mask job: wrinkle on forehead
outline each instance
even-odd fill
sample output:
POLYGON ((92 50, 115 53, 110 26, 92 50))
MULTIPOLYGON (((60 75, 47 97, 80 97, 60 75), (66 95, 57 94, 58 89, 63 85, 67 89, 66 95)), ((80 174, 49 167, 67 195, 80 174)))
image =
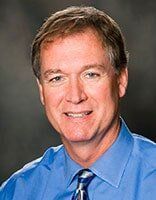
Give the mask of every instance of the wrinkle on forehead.
MULTIPOLYGON (((104 72, 108 72, 111 67, 105 64, 101 64, 95 63, 94 64, 86 65, 82 66, 81 69, 80 73, 86 70, 93 69, 95 68, 100 70, 104 72)), ((51 68, 49 69, 44 72, 43 73, 43 77, 46 78, 49 76, 53 74, 61 73, 65 73, 65 72, 58 68, 51 68)))
MULTIPOLYGON (((97 32, 90 28, 86 29, 82 32, 74 33, 65 37, 59 37, 59 36, 54 38, 50 40, 50 39, 44 42, 41 47, 41 52, 40 59, 41 69, 43 69, 42 63, 42 54, 45 50, 47 55, 51 52, 48 52, 52 45, 57 46, 58 46, 62 43, 67 43, 67 49, 68 47, 68 43, 67 41, 71 39, 75 39, 81 35, 85 35, 86 34, 87 41, 91 41, 93 37, 93 39, 94 41, 96 37, 96 41, 100 44, 100 40, 99 42, 100 37, 99 37, 97 32), (87 38, 88 37, 87 35, 89 35, 89 38, 87 38)), ((100 63, 90 63, 84 66, 81 67, 85 69, 90 68, 97 67, 101 65, 105 70, 107 66, 107 65, 111 66, 109 53, 108 52, 108 48, 104 48, 101 41, 101 48, 99 44, 99 48, 104 52, 104 58, 106 55, 107 59, 105 61, 107 60, 107 63, 104 64, 100 63)), ((62 66, 49 66, 47 70, 45 72, 44 70, 42 71, 42 75, 45 77, 50 74, 55 73, 62 73, 62 71, 60 71, 60 67, 62 66)))

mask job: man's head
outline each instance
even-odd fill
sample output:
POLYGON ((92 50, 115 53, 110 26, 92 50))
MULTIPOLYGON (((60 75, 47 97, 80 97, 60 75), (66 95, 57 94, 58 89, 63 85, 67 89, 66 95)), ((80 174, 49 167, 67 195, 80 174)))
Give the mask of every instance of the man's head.
POLYGON ((125 95, 128 80, 127 75, 127 67, 126 69, 127 59, 123 39, 117 24, 104 13, 93 8, 80 7, 73 7, 66 10, 58 12, 49 18, 41 28, 33 43, 32 60, 34 71, 36 75, 39 88, 41 101, 45 108, 48 119, 55 129, 60 133, 63 142, 70 153, 73 144, 89 144, 94 143, 97 148, 101 149, 100 143, 106 143, 102 147, 108 147, 116 137, 119 129, 119 99, 125 95))
POLYGON ((88 28, 91 28, 96 34, 104 49, 107 49, 108 55, 111 62, 114 68, 119 72, 122 68, 126 67, 128 60, 128 55, 126 51, 124 40, 123 36, 117 23, 106 14, 103 12, 96 9, 92 7, 70 7, 66 9, 55 13, 48 18, 40 29, 34 40, 32 47, 32 61, 33 69, 34 73, 39 80, 40 76, 40 52, 42 44, 53 41, 57 38, 61 37, 62 38, 76 33, 83 32, 88 28))

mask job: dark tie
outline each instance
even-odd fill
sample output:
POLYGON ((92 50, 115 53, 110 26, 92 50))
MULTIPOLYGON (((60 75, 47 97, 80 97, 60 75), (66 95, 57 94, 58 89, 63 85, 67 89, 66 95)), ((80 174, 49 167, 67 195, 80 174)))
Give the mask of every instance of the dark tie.
POLYGON ((77 188, 73 195, 72 200, 89 200, 87 189, 88 186, 92 179, 93 179, 94 175, 89 169, 85 169, 81 170, 78 174, 78 183, 77 188))

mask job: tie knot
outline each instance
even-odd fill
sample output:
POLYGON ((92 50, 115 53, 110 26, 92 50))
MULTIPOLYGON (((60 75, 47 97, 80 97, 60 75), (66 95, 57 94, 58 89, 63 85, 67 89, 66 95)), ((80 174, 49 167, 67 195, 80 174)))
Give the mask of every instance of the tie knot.
POLYGON ((83 188, 88 186, 91 180, 93 179, 94 175, 91 171, 92 170, 86 169, 84 169, 80 171, 78 175, 78 181, 79 187, 81 184, 81 189, 83 189, 83 188))

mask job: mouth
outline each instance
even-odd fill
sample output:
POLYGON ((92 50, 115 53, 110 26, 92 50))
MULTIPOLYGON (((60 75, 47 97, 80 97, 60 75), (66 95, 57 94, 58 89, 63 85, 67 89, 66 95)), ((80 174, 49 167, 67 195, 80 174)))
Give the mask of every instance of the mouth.
POLYGON ((81 112, 67 112, 63 113, 68 117, 73 118, 84 118, 84 117, 89 115, 93 112, 91 111, 85 111, 81 112))

